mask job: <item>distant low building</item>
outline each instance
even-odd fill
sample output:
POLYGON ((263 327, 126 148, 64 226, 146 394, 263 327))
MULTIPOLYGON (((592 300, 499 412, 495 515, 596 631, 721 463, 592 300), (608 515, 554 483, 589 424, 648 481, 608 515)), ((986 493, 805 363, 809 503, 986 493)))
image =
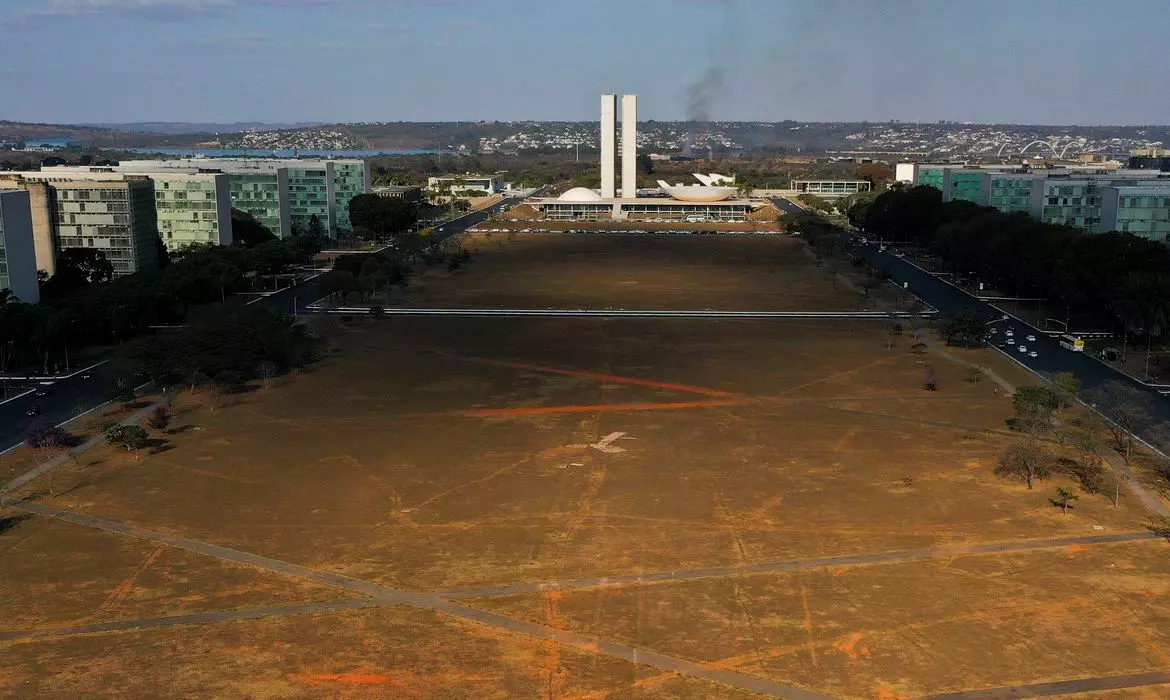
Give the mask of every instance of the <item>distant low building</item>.
POLYGON ((400 199, 408 201, 418 201, 422 199, 422 188, 414 186, 388 185, 390 186, 377 186, 372 189, 372 193, 381 197, 400 199))
POLYGON ((467 192, 482 191, 492 195, 499 192, 499 186, 496 176, 468 175, 437 176, 428 178, 428 188, 433 190, 444 185, 450 186, 451 194, 456 195, 467 192))
POLYGON ((822 196, 847 196, 872 190, 872 184, 867 180, 827 180, 801 179, 791 181, 790 189, 802 194, 812 194, 822 196))
POLYGON ((1165 172, 1170 170, 1170 150, 1162 149, 1140 149, 1131 152, 1128 161, 1128 168, 1135 169, 1145 169, 1156 170, 1165 172))

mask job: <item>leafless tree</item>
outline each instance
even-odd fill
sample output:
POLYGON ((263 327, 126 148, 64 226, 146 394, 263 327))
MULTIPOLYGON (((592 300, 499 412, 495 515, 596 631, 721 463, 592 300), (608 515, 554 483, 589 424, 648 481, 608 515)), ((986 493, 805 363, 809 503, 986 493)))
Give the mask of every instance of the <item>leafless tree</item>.
POLYGON ((1113 437, 1117 450, 1122 453, 1128 463, 1130 459, 1134 440, 1133 434, 1150 423, 1150 412, 1152 401, 1149 395, 1129 384, 1121 381, 1112 380, 1104 383, 1098 388, 1086 393, 1086 398, 1090 404, 1109 420, 1108 427, 1113 437))
POLYGON ((1026 437, 1012 442, 1001 455, 995 472, 1002 476, 1022 478, 1026 483, 1029 489, 1033 489, 1036 480, 1046 478, 1051 472, 1052 456, 1040 441, 1030 437, 1026 437))

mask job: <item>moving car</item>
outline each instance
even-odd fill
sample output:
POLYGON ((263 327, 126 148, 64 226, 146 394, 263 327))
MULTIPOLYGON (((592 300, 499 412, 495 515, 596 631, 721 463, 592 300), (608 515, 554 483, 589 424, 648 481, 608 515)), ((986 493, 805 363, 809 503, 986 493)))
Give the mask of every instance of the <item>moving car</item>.
POLYGON ((1028 352, 1027 347, 1024 345, 1019 345, 1018 347, 1018 351, 1023 354, 1028 352))
POLYGON ((1035 351, 1030 351, 1028 354, 1029 356, 1033 358, 1038 357, 1038 353, 1035 351))
POLYGON ((26 410, 26 416, 32 417, 37 416, 41 414, 41 409, 35 405, 26 410))
POLYGON ((1026 336, 1026 340, 1029 342, 1035 342, 1037 338, 1033 335, 1030 334, 1026 336))
POLYGON ((46 389, 39 389, 34 392, 34 397, 39 398, 45 398, 49 396, 51 392, 46 389))

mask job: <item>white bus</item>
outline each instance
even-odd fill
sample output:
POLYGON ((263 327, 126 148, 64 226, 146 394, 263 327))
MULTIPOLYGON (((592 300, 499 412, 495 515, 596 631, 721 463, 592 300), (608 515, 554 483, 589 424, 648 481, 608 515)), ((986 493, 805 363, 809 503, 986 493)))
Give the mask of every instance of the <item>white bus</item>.
POLYGON ((1076 352, 1083 352, 1085 347, 1083 339, 1069 335, 1062 335, 1060 338, 1059 343, 1062 348, 1076 352))

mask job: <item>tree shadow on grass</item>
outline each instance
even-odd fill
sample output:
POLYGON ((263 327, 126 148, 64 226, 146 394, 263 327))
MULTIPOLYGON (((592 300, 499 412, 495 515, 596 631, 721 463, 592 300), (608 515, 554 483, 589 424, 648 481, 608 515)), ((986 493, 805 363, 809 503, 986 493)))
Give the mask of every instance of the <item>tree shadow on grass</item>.
POLYGON ((153 455, 161 454, 175 449, 175 446, 168 441, 163 439, 149 439, 146 441, 145 448, 148 454, 153 455))
POLYGON ((186 424, 186 425, 174 427, 167 430, 164 432, 168 435, 177 435, 185 433, 191 430, 195 429, 196 426, 192 424, 186 424))
POLYGON ((11 516, 0 517, 0 534, 3 534, 14 528, 25 521, 31 519, 33 515, 25 513, 11 516))

